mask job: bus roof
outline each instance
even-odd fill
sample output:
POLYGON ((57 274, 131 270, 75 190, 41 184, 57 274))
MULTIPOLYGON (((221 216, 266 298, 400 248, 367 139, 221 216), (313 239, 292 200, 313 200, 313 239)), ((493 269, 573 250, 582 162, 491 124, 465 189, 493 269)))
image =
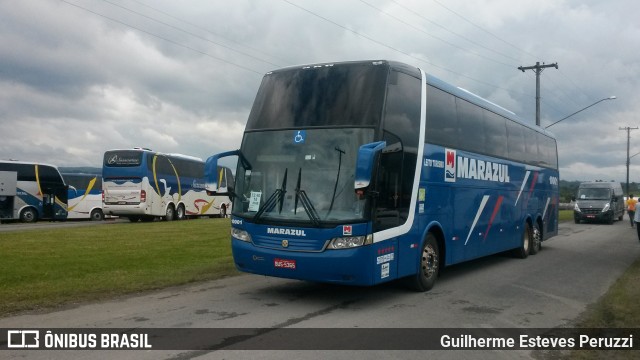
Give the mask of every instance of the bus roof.
POLYGON ((137 151, 151 153, 158 154, 170 157, 201 162, 205 161, 201 158, 194 156, 176 153, 164 153, 159 151, 155 151, 147 148, 135 147, 128 149, 110 149, 105 152, 124 151, 137 151))
POLYGON ((49 166, 54 168, 58 171, 58 167, 55 165, 47 163, 30 161, 7 160, 4 160, 0 159, 0 163, 22 164, 31 165, 36 165, 49 166))

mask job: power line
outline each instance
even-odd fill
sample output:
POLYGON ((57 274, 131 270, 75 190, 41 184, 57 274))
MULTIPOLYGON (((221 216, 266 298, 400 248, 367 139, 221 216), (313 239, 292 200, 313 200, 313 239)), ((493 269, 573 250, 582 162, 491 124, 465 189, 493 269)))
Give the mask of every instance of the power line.
POLYGON ((481 84, 494 88, 521 95, 526 95, 526 94, 517 92, 510 89, 507 89, 494 84, 489 83, 455 71, 435 64, 429 60, 418 57, 377 40, 367 35, 354 30, 340 24, 303 7, 293 3, 288 0, 282 0, 282 1, 291 5, 320 19, 330 23, 336 26, 368 40, 378 45, 382 46, 416 60, 422 62, 426 63, 434 67, 468 79, 481 84))
POLYGON ((141 13, 118 4, 112 2, 108 0, 102 0, 105 2, 114 6, 150 20, 186 34, 197 38, 202 40, 224 48, 242 55, 277 67, 281 67, 281 65, 270 62, 247 53, 237 50, 225 45, 206 38, 199 35, 180 28, 146 15, 141 13))
POLYGON ((491 36, 496 39, 510 46, 515 49, 532 57, 532 58, 536 58, 537 56, 532 54, 527 51, 522 49, 515 45, 501 38, 473 22, 460 14, 449 8, 444 5, 437 0, 432 0, 437 4, 465 21, 470 24, 491 36))
POLYGON ((107 16, 81 6, 70 2, 66 0, 59 0, 65 3, 85 11, 125 26, 154 37, 170 43, 201 54, 211 58, 242 69, 248 71, 255 73, 259 75, 263 75, 265 73, 232 62, 218 57, 205 52, 183 44, 177 42, 166 38, 142 29, 131 25, 121 21, 107 16))
POLYGON ((288 63, 288 60, 264 52, 260 50, 253 47, 241 44, 234 40, 228 38, 218 33, 212 31, 206 28, 199 25, 177 17, 169 13, 153 7, 138 0, 131 0, 142 6, 182 23, 187 24, 195 28, 221 38, 238 46, 242 47, 260 54, 280 61, 284 63, 288 63))
POLYGON ((358 0, 366 5, 391 18, 409 27, 430 37, 438 40, 450 46, 463 51, 482 58, 491 61, 508 67, 512 67, 512 64, 508 64, 503 62, 483 55, 474 51, 464 48, 432 34, 409 23, 379 8, 363 0, 358 0))
POLYGON ((411 13, 420 18, 460 38, 474 45, 482 48, 488 51, 504 57, 516 61, 520 60, 511 56, 497 51, 475 41, 463 35, 459 34, 436 22, 420 14, 419 12, 409 8, 406 6, 394 0, 391 0, 391 2, 411 13))

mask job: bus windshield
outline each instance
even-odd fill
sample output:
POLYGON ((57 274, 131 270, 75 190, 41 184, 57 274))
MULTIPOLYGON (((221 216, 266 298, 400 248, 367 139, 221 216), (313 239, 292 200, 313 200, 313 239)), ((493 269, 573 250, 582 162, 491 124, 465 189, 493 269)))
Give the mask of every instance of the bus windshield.
POLYGON ((361 221, 365 218, 364 201, 357 198, 354 191, 355 163, 359 146, 373 140, 374 130, 369 128, 341 128, 329 129, 288 130, 246 133, 242 145, 244 156, 251 168, 244 168, 243 161, 239 163, 235 191, 238 196, 234 199, 233 214, 258 221, 267 219, 272 222, 319 225, 323 224, 349 221, 354 222, 361 221))

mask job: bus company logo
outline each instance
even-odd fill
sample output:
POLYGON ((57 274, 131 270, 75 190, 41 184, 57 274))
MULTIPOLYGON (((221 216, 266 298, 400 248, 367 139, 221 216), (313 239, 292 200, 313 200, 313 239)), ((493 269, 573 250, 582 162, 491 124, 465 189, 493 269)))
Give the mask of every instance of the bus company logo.
POLYGON ((352 235, 353 234, 352 229, 352 225, 343 225, 343 236, 350 235, 352 235))
POLYGON ((509 169, 509 165, 461 156, 457 156, 456 150, 445 149, 445 182, 456 182, 457 179, 465 179, 489 181, 495 182, 506 183, 510 182, 509 169))
POLYGON ((270 227, 268 228, 267 229, 267 234, 280 235, 285 235, 302 237, 306 237, 305 231, 301 229, 296 229, 274 228, 270 227))
POLYGON ((194 179, 192 183, 192 188, 195 189, 206 189, 206 184, 204 183, 198 183, 196 179, 194 179))
POLYGON ((112 165, 116 163, 117 161, 118 163, 118 155, 116 155, 118 154, 114 155, 107 160, 108 164, 112 165))
POLYGON ((445 169, 444 178, 445 182, 456 182, 456 150, 449 149, 445 149, 445 169))

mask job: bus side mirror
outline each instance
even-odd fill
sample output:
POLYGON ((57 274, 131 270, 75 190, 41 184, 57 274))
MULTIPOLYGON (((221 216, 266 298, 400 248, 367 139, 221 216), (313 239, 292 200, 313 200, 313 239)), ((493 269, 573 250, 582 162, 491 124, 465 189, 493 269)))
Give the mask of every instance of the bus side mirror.
POLYGON ((228 175, 225 167, 218 167, 218 159, 230 156, 239 156, 240 159, 243 159, 240 150, 235 150, 217 154, 209 157, 205 163, 205 189, 208 195, 227 195, 233 197, 234 195, 233 180, 232 176, 228 175))
POLYGON ((366 191, 370 184, 372 179, 376 158, 386 146, 386 141, 380 141, 362 145, 359 149, 356 161, 355 181, 354 186, 356 194, 360 197, 364 196, 366 191))

